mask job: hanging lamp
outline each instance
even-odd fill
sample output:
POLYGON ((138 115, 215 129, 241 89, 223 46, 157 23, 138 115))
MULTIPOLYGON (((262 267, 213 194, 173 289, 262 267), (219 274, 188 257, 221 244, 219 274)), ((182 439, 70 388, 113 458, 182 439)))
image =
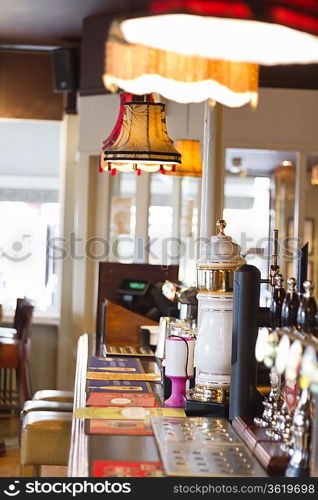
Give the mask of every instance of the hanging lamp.
POLYGON ((119 88, 134 94, 145 94, 156 92, 168 99, 183 103, 204 101, 210 99, 234 108, 250 102, 256 105, 258 92, 258 82, 259 66, 255 64, 216 60, 204 57, 195 57, 177 54, 172 51, 159 50, 142 45, 129 43, 125 40, 121 31, 119 21, 114 21, 111 26, 106 44, 105 56, 105 71, 103 77, 104 86, 115 93, 119 88))
POLYGON ((193 177, 202 177, 202 165, 200 149, 200 141, 187 139, 183 139, 181 140, 176 140, 175 145, 176 149, 181 153, 181 163, 174 172, 167 172, 167 174, 180 177, 184 177, 188 176, 193 177))
POLYGON ((150 16, 126 19, 120 25, 124 37, 129 43, 143 45, 156 49, 174 52, 183 56, 208 58, 268 65, 302 63, 306 64, 318 62, 318 4, 316 0, 214 0, 152 0, 149 6, 150 16))
MULTIPOLYGON (((116 123, 113 129, 107 138, 103 141, 102 150, 100 154, 99 165, 99 172, 103 172, 108 170, 108 166, 105 160, 105 155, 104 150, 111 146, 115 142, 119 135, 121 129, 124 111, 124 102, 132 100, 132 94, 126 93, 120 93, 120 108, 118 118, 116 123)), ((114 176, 116 173, 116 169, 112 173, 114 176)))
POLYGON ((182 158, 181 163, 175 171, 176 172, 166 172, 170 175, 180 177, 184 177, 188 176, 193 177, 202 177, 202 166, 200 146, 200 141, 191 139, 190 128, 190 105, 188 102, 187 107, 185 124, 186 134, 186 138, 182 139, 177 139, 175 142, 175 146, 180 153, 182 158))
POLYGON ((104 148, 104 168, 114 173, 118 170, 124 172, 129 172, 136 171, 139 176, 142 171, 151 172, 155 172, 159 171, 162 173, 175 170, 175 165, 181 163, 181 155, 175 148, 167 133, 165 117, 165 106, 161 103, 145 101, 131 101, 129 102, 124 102, 124 109, 121 127, 119 134, 114 143, 104 148))
POLYGON ((311 170, 311 185, 318 185, 318 164, 317 164, 313 166, 311 170))

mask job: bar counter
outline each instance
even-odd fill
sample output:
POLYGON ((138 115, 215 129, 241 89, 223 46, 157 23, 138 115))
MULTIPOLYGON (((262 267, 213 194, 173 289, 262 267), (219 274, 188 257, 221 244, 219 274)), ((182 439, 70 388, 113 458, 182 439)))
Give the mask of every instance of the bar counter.
MULTIPOLYGON (((123 435, 87 435, 85 432, 85 419, 73 418, 72 429, 71 445, 68 469, 68 477, 92 477, 92 465, 94 460, 129 461, 146 461, 161 462, 154 435, 149 436, 135 435, 137 436, 123 435)), ((86 375, 88 363, 88 338, 86 334, 81 336, 78 343, 74 393, 74 410, 85 407, 87 398, 86 387, 87 384, 86 375)), ((152 360, 140 360, 145 372, 159 372, 156 362, 152 360)), ((154 391, 160 397, 161 392, 159 383, 151 383, 154 391)))
MULTIPOLYGON (((93 466, 95 461, 130 462, 152 462, 159 463, 163 461, 158 449, 155 435, 137 435, 85 434, 87 419, 81 418, 72 418, 72 431, 68 470, 68 477, 94 477, 93 466)), ((74 414, 76 415, 77 410, 85 408, 87 399, 87 371, 89 359, 88 354, 88 337, 86 333, 79 338, 78 344, 74 394, 74 414)), ((234 438, 232 448, 236 446, 236 456, 243 456, 242 460, 250 462, 254 471, 252 475, 266 476, 266 474, 232 427, 223 419, 231 434, 234 438)), ((195 448, 186 448, 189 458, 192 453, 203 455, 214 454, 211 447, 214 439, 213 434, 210 438, 209 447, 194 440, 192 443, 195 448)), ((141 359, 142 365, 146 373, 160 372, 155 360, 141 359)), ((209 419, 209 423, 215 420, 216 428, 215 445, 221 456, 223 448, 221 444, 216 441, 221 438, 216 434, 221 430, 216 419, 209 419)), ((157 382, 151 382, 153 391, 159 396, 160 405, 162 408, 161 384, 157 382)), ((192 474, 180 474, 189 476, 208 475, 204 469, 202 475, 194 466, 192 474)), ((193 419, 185 418, 185 425, 192 425, 193 419)), ((198 418, 198 427, 204 428, 204 422, 198 418)), ((175 451, 171 454, 171 449, 166 458, 168 462, 175 451)), ((227 476, 231 471, 235 476, 235 470, 229 469, 227 476)), ((244 475, 246 476, 248 471, 246 468, 244 475)), ((214 472, 211 476, 218 476, 214 472)), ((178 474, 167 474, 177 476, 178 474)), ((160 417, 156 419, 160 421, 160 417)))

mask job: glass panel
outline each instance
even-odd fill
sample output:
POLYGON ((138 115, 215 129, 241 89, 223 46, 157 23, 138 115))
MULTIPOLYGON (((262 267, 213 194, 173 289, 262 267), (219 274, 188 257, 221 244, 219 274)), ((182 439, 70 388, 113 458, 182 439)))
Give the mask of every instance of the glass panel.
POLYGON ((57 275, 55 258, 47 251, 47 242, 58 235, 59 213, 59 203, 41 203, 9 202, 0 201, 0 218, 2 222, 2 229, 0 236, 1 259, 0 264, 0 301, 6 309, 14 309, 16 304, 16 298, 25 296, 34 301, 38 310, 45 311, 57 308, 57 275))
POLYGON ((171 264, 171 239, 173 235, 173 204, 175 200, 173 200, 173 182, 175 178, 158 173, 151 175, 150 190, 150 200, 148 226, 148 234, 150 241, 149 264, 163 264, 167 265, 171 264))
MULTIPOLYGON (((225 158, 226 170, 225 185, 224 218, 227 222, 227 232, 242 246, 242 253, 246 256, 247 262, 259 268, 264 279, 268 277, 269 256, 271 251, 269 243, 274 228, 278 228, 281 245, 280 254, 285 256, 279 259, 282 272, 285 277, 289 270, 289 263, 292 258, 292 253, 286 256, 285 240, 291 228, 290 223, 294 213, 295 193, 295 169, 297 158, 297 153, 289 152, 265 150, 227 149, 225 158)), ((262 285, 261 290, 261 305, 266 305, 271 293, 262 285)))
POLYGON ((318 296, 318 232, 318 177, 318 169, 313 168, 318 165, 318 154, 310 154, 307 159, 307 174, 306 197, 305 224, 304 231, 304 241, 309 243, 308 253, 309 251, 308 268, 308 279, 312 280, 315 287, 314 292, 316 299, 318 296))
POLYGON ((117 172, 117 176, 111 176, 111 195, 110 218, 110 229, 109 233, 110 247, 110 252, 109 261, 115 261, 125 263, 129 263, 133 262, 133 258, 136 218, 136 207, 135 203, 136 189, 136 175, 117 172))
POLYGON ((15 309, 17 298, 25 296, 35 302, 36 310, 56 314, 58 307, 58 276, 56 259, 62 257, 52 250, 51 240, 59 235, 60 206, 58 202, 59 192, 59 152, 61 125, 59 121, 13 120, 1 119, 0 124, 0 218, 1 222, 0 241, 0 301, 7 313, 15 309), (18 148, 22 155, 11 154, 18 148))
POLYGON ((196 253, 197 249, 197 241, 199 234, 199 210, 201 184, 201 178, 193 177, 183 177, 181 180, 181 197, 180 220, 180 237, 182 245, 180 259, 179 279, 189 286, 195 286, 196 282, 196 261, 197 257, 196 253))

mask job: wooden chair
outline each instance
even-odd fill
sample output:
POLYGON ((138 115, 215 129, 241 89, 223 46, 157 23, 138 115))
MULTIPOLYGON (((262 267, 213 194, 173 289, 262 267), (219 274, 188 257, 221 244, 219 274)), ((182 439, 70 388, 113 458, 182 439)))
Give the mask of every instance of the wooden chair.
POLYGON ((0 327, 0 339, 3 338, 16 339, 20 337, 22 331, 21 329, 23 325, 23 307, 33 305, 27 299, 23 298, 17 298, 16 306, 13 324, 13 328, 9 327, 0 327))
POLYGON ((19 314, 19 319, 17 323, 17 335, 13 338, 0 338, 0 409, 5 409, 12 410, 16 409, 21 410, 25 400, 32 398, 32 393, 30 380, 29 361, 31 342, 31 331, 34 306, 30 305, 23 305, 19 314))

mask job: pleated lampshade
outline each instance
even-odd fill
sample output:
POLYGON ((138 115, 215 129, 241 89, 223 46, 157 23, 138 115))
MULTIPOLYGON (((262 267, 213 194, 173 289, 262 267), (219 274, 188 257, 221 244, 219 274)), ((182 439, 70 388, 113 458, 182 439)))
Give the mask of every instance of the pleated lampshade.
POLYGON ((175 140, 175 146, 181 154, 181 164, 177 166, 175 172, 167 172, 168 175, 183 177, 187 176, 194 177, 202 177, 202 166, 200 148, 200 141, 194 140, 182 139, 184 140, 175 140))
POLYGON ((103 142, 102 150, 100 155, 99 166, 99 171, 102 172, 105 170, 108 170, 108 166, 105 160, 105 155, 104 150, 111 146, 115 142, 119 135, 121 130, 124 112, 124 103, 132 100, 132 94, 126 93, 121 93, 120 96, 120 108, 119 113, 116 124, 111 132, 107 138, 103 142))
POLYGON ((209 99, 216 101, 231 107, 241 106, 249 102, 256 103, 258 92, 258 80, 259 68, 257 64, 226 61, 200 57, 195 57, 177 54, 171 51, 160 50, 142 45, 128 43, 124 38, 120 29, 118 21, 113 21, 106 44, 105 59, 105 71, 103 77, 104 85, 114 93, 119 88, 138 95, 156 92, 168 99, 183 103, 194 102, 199 102, 209 99))
POLYGON ((314 185, 318 185, 318 165, 314 165, 312 168, 311 173, 311 184, 314 185))
POLYGON ((144 171, 152 172, 161 171, 162 173, 175 169, 175 165, 181 163, 181 156, 174 146, 167 133, 165 115, 165 107, 163 103, 145 102, 124 102, 124 111, 121 129, 118 137, 115 142, 104 150, 104 164, 107 164, 107 169, 111 171, 115 169, 125 172, 137 171, 137 173, 144 171))

